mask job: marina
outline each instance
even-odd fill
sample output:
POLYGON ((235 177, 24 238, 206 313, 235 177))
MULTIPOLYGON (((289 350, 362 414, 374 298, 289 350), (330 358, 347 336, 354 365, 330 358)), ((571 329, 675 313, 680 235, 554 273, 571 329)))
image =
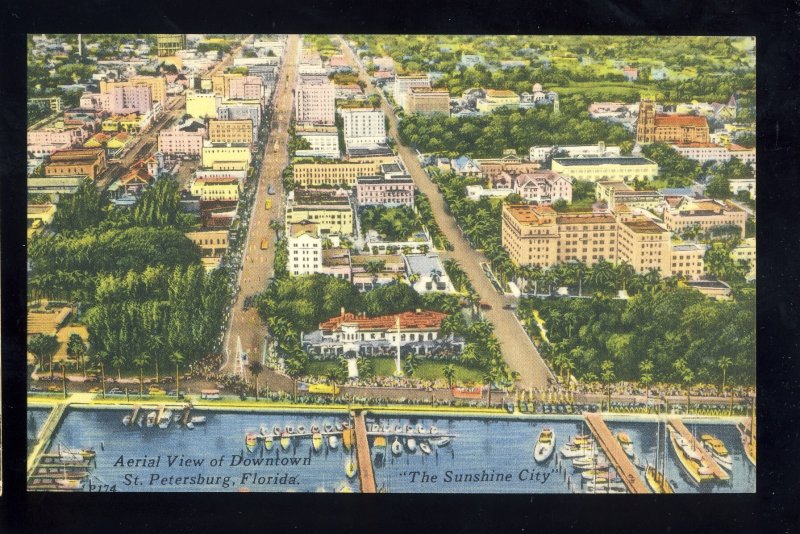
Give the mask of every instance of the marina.
MULTIPOLYGON (((103 409, 69 407, 52 435, 50 446, 38 457, 39 466, 51 468, 28 479, 31 487, 43 485, 76 491, 144 491, 249 491, 451 493, 618 493, 631 491, 622 475, 635 470, 638 491, 650 492, 645 482, 645 464, 656 458, 656 423, 628 420, 621 416, 605 418, 607 432, 601 440, 593 435, 589 422, 578 416, 418 416, 372 411, 283 412, 238 412, 165 405, 160 412, 173 411, 172 422, 166 427, 122 423, 138 409, 140 421, 160 407, 142 405, 135 408, 103 409), (91 464, 76 458, 59 456, 59 448, 70 450, 94 449, 96 456, 91 464), (566 459, 561 452, 569 443, 581 454, 566 459), (539 447, 551 438, 555 449, 549 454, 539 447), (621 447, 620 434, 625 434, 623 441, 633 449, 632 457, 621 447), (82 485, 66 482, 76 477, 87 481, 82 485), (187 424, 200 418, 204 421, 190 428, 187 424), (620 471, 626 460, 630 466, 620 471)), ((675 493, 754 491, 756 470, 747 460, 734 420, 720 424, 685 422, 691 435, 712 434, 725 445, 732 461, 729 478, 698 485, 684 471, 673 450, 667 446, 663 469, 675 493)), ((29 413, 40 421, 48 413, 34 408, 29 413)))

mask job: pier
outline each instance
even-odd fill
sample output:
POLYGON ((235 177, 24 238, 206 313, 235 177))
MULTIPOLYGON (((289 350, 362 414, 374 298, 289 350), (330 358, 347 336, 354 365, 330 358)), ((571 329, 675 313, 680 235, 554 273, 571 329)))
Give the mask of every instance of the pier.
POLYGON ((132 409, 130 424, 131 425, 135 425, 137 422, 141 411, 141 407, 139 404, 135 404, 132 409))
POLYGON ((362 410, 353 412, 357 459, 361 493, 376 493, 376 486, 368 440, 368 437, 364 413, 362 410))
POLYGON ((54 406, 43 426, 37 441, 27 459, 27 475, 29 479, 36 471, 42 457, 42 453, 46 450, 50 443, 53 435, 67 409, 69 402, 60 402, 54 406))
POLYGON ((183 411, 180 423, 182 426, 186 426, 191 420, 191 411, 192 407, 191 404, 187 404, 183 406, 183 411))
POLYGON ((597 443, 603 450, 624 484, 626 488, 630 493, 641 494, 649 493, 645 484, 640 478, 637 470, 624 451, 618 441, 613 435, 606 425, 600 413, 589 413, 584 415, 587 424, 597 443))
POLYGON ((702 455, 703 461, 702 463, 711 469, 716 479, 724 481, 729 480, 730 477, 726 471, 720 467, 710 454, 695 438, 678 417, 668 417, 668 424, 686 440, 693 444, 696 450, 702 455))

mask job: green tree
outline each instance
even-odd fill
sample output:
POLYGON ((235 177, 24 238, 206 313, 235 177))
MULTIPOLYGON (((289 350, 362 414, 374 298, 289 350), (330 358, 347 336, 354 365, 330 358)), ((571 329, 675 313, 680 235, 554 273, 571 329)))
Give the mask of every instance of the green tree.
POLYGON ((609 360, 604 360, 601 365, 601 379, 607 388, 608 398, 608 402, 607 406, 610 411, 611 393, 611 384, 615 381, 616 377, 614 370, 614 363, 609 360))
POLYGON ((82 367, 84 378, 86 377, 86 369, 85 362, 86 346, 83 340, 79 334, 74 333, 69 336, 67 347, 67 353, 71 358, 75 358, 78 364, 82 367))
POLYGON ((145 353, 140 353, 133 359, 133 363, 137 366, 139 370, 139 374, 140 390, 139 397, 142 398, 143 396, 143 370, 144 366, 150 362, 150 356, 145 353))
POLYGON ((259 386, 258 379, 260 374, 264 371, 264 367, 262 363, 256 360, 248 362, 248 369, 255 382, 255 400, 258 401, 259 397, 259 386))
POLYGON ((640 382, 645 389, 646 393, 646 403, 649 403, 650 386, 652 385, 653 381, 653 374, 652 374, 654 366, 652 360, 645 360, 639 363, 640 377, 640 382))
POLYGON ((448 383, 448 389, 452 389, 452 382, 455 375, 455 368, 453 364, 448 364, 443 367, 442 372, 444 376, 448 383))
POLYGON ((49 360, 49 369, 51 380, 53 376, 53 363, 52 359, 60 345, 55 335, 41 334, 37 334, 29 338, 27 350, 34 355, 37 361, 40 366, 45 360, 49 360))
POLYGON ((725 392, 725 386, 727 369, 731 366, 733 362, 731 358, 727 356, 721 356, 717 363, 718 367, 722 370, 722 385, 721 389, 723 396, 725 392))

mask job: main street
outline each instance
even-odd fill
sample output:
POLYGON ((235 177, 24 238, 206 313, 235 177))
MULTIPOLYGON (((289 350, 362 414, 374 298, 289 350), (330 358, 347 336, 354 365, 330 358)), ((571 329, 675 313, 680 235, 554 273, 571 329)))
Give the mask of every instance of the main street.
MULTIPOLYGON (((222 371, 234 372, 237 355, 237 338, 241 339, 242 347, 251 359, 260 359, 267 328, 262 323, 255 308, 243 310, 243 302, 246 297, 263 291, 273 273, 273 267, 276 241, 274 232, 269 226, 271 219, 282 221, 284 198, 282 187, 282 173, 288 162, 288 132, 293 106, 293 95, 297 66, 299 35, 290 35, 282 64, 276 78, 275 89, 268 141, 265 145, 261 168, 258 177, 256 196, 250 217, 242 258, 242 266, 239 277, 239 286, 232 309, 225 340, 227 355, 222 371), (269 245, 264 251, 260 246, 262 238, 267 238, 269 245), (271 209, 265 209, 267 199, 272 199, 271 209), (271 184, 275 193, 269 196, 268 189, 271 184)), ((288 377, 267 371, 270 388, 291 390, 291 382, 288 377)))
POLYGON ((367 93, 381 95, 381 107, 389 121, 388 134, 394 139, 397 152, 415 183, 416 187, 428 197, 436 221, 444 234, 454 247, 454 251, 440 251, 440 256, 444 259, 453 259, 459 262, 479 295, 482 302, 489 304, 493 309, 482 312, 493 326, 505 360, 511 369, 520 373, 519 386, 525 388, 534 387, 545 388, 552 374, 531 340, 520 324, 512 311, 503 309, 504 305, 512 303, 514 299, 506 297, 496 290, 481 268, 480 263, 490 263, 486 256, 472 248, 461 232, 454 218, 446 211, 444 199, 433 182, 420 164, 415 151, 401 143, 397 129, 398 120, 392 108, 382 93, 376 89, 361 63, 341 35, 342 49, 359 68, 359 78, 367 84, 367 93))

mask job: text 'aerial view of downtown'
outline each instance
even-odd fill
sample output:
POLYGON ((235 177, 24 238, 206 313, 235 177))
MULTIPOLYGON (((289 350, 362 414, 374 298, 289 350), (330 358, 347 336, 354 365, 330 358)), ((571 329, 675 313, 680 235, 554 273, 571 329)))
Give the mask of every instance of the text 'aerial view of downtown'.
POLYGON ((750 37, 187 34, 40 34, 28 36, 27 226, 28 490, 88 492, 638 493, 754 492, 756 485, 755 298, 756 260, 755 39, 750 37))

